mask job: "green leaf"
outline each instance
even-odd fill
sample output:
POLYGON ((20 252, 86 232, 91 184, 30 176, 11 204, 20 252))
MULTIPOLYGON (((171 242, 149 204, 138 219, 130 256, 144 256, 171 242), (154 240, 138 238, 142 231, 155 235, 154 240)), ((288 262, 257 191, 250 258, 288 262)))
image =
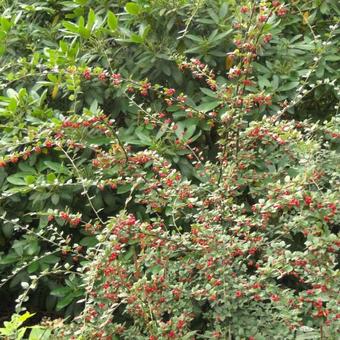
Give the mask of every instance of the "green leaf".
POLYGON ((35 170, 26 162, 19 162, 18 166, 21 171, 32 174, 32 175, 35 174, 35 170))
POLYGON ((225 18, 227 14, 229 9, 229 5, 225 2, 224 2, 221 7, 219 11, 219 17, 221 18, 225 18))
POLYGON ((134 33, 132 33, 130 37, 131 42, 133 42, 139 44, 144 42, 144 41, 143 37, 134 33))
POLYGON ((63 297, 69 294, 70 294, 71 290, 70 287, 61 287, 54 289, 49 293, 52 295, 58 297, 63 297))
POLYGON ((47 340, 51 339, 51 330, 40 326, 32 326, 34 327, 29 327, 31 328, 31 332, 29 336, 28 340, 47 340))
POLYGON ((83 27, 79 27, 79 34, 80 34, 82 38, 86 39, 90 38, 91 34, 91 31, 88 29, 83 27))
POLYGON ((95 12, 91 9, 89 11, 87 23, 86 28, 87 30, 91 31, 95 22, 96 18, 95 12))
POLYGON ((187 38, 194 41, 201 43, 203 42, 203 39, 201 37, 189 34, 187 34, 186 37, 187 38))
POLYGON ((15 254, 17 253, 14 253, 10 254, 6 256, 1 258, 0 260, 0 264, 3 265, 11 264, 19 261, 19 256, 22 256, 20 255, 15 254))
POLYGON ((65 21, 62 22, 62 23, 65 28, 69 31, 73 33, 74 33, 78 34, 79 32, 79 27, 75 24, 71 22, 65 21))
POLYGON ((35 313, 32 314, 28 312, 23 313, 25 314, 19 316, 18 321, 20 324, 20 325, 28 319, 35 315, 35 313))
POLYGON ((54 255, 50 254, 52 255, 49 255, 43 258, 41 261, 42 262, 46 264, 53 264, 57 263, 60 259, 58 256, 54 255))
POLYGON ((217 93, 209 89, 205 88, 200 88, 201 91, 208 96, 213 98, 217 98, 218 97, 217 93))
POLYGON ((35 272, 39 269, 39 265, 38 261, 34 261, 36 262, 32 262, 28 267, 27 270, 29 274, 31 274, 35 272))
POLYGON ((132 2, 128 2, 125 7, 126 12, 128 12, 130 14, 135 15, 139 15, 141 13, 142 9, 138 4, 132 2))
POLYGON ((6 95, 10 98, 17 98, 18 96, 18 94, 14 89, 10 88, 6 91, 6 95))
POLYGON ((89 144, 104 145, 106 145, 110 143, 111 139, 110 137, 102 136, 94 136, 96 137, 92 137, 87 140, 89 144))
POLYGON ((55 205, 57 205, 59 203, 60 197, 58 194, 53 194, 51 197, 51 202, 55 205))
POLYGON ((265 88, 267 88, 271 87, 271 85, 270 81, 266 78, 262 76, 258 76, 258 83, 261 90, 265 88))
POLYGON ((208 112, 212 110, 222 103, 219 101, 214 101, 210 102, 204 103, 198 106, 197 109, 198 110, 204 113, 208 112))
POLYGON ((169 125, 168 123, 164 123, 160 128, 157 133, 155 138, 156 140, 160 140, 163 136, 168 130, 169 125))
POLYGON ((123 257, 125 261, 127 261, 131 258, 133 257, 133 256, 136 252, 134 247, 130 247, 130 249, 125 253, 123 257))
POLYGON ((146 145, 151 145, 152 143, 152 142, 151 138, 147 135, 140 129, 136 129, 135 133, 142 142, 146 145))
POLYGON ((17 331, 15 336, 17 337, 14 339, 19 340, 23 339, 24 335, 26 331, 26 328, 25 327, 21 328, 17 331))
POLYGON ((293 82, 290 82, 280 87, 279 88, 280 91, 288 91, 293 89, 297 87, 300 83, 297 81, 293 82))
POLYGON ((44 215, 40 217, 39 222, 39 228, 42 228, 48 225, 48 216, 46 215, 44 215))
POLYGON ((340 59, 340 55, 326 55, 325 58, 325 60, 330 61, 339 61, 340 59))
POLYGON ((16 314, 12 315, 11 321, 5 321, 4 324, 5 328, 1 328, 0 330, 0 334, 10 336, 15 334, 16 335, 15 339, 22 339, 23 336, 25 332, 25 328, 23 328, 18 331, 19 327, 28 319, 35 315, 28 312, 24 313, 26 314, 20 315, 16 314))
POLYGON ((320 335, 319 332, 313 331, 309 331, 309 332, 297 334, 296 339, 297 340, 315 340, 320 339, 320 335))
POLYGON ((52 182, 53 184, 56 178, 57 178, 55 174, 54 173, 50 173, 48 174, 47 174, 46 178, 48 183, 52 184, 52 182))
POLYGON ((74 297, 73 293, 70 293, 67 295, 57 303, 56 310, 59 311, 70 304, 74 299, 74 297))
POLYGON ((124 184, 126 185, 122 185, 118 186, 117 190, 117 194, 122 194, 130 191, 132 187, 132 185, 130 184, 124 184))
POLYGON ((24 177, 26 184, 30 185, 28 184, 32 184, 36 182, 36 177, 32 175, 27 175, 29 176, 25 176, 25 179, 24 177))
POLYGON ((254 62, 253 64, 254 66, 259 72, 264 73, 270 73, 270 70, 266 68, 266 67, 261 64, 254 62))
POLYGON ((88 236, 83 238, 82 238, 80 242, 80 246, 81 245, 88 247, 92 247, 95 246, 98 242, 97 238, 94 236, 88 236))
POLYGON ((108 14, 107 22, 109 27, 112 31, 115 31, 118 27, 118 20, 115 14, 111 11, 109 11, 108 14))
POLYGON ((24 178, 20 176, 17 175, 19 174, 16 174, 12 175, 8 177, 7 176, 7 181, 12 184, 17 185, 24 185, 26 186, 27 184, 24 178))
POLYGON ((63 164, 57 162, 49 161, 45 160, 44 163, 48 168, 53 170, 57 173, 63 173, 68 174, 69 172, 64 166, 63 164))

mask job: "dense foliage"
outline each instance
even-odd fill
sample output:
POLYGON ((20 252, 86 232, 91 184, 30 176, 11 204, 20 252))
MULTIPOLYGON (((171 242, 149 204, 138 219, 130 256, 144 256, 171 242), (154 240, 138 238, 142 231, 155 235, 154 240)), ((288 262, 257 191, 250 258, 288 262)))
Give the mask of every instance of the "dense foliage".
POLYGON ((339 40, 339 9, 335 0, 256 1, 212 0, 152 0, 120 1, 78 0, 0 1, 0 92, 0 273, 0 314, 5 322, 0 334, 10 339, 207 339, 336 339, 339 335, 339 170, 339 40))

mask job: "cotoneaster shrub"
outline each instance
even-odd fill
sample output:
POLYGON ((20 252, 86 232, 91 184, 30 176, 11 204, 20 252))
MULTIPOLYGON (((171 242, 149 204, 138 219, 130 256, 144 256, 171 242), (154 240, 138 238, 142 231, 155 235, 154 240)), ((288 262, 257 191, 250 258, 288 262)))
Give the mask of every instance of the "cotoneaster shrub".
POLYGON ((267 118, 246 128, 240 133, 240 152, 236 160, 232 153, 226 158, 221 172, 217 165, 206 163, 202 172, 203 184, 196 185, 184 179, 178 171, 171 169, 170 164, 154 152, 144 151, 130 158, 127 180, 135 187, 135 203, 145 206, 148 216, 139 218, 125 211, 110 219, 102 230, 96 233, 100 244, 86 254, 94 260, 85 265, 86 307, 72 327, 79 331, 65 332, 63 336, 74 334, 80 339, 100 338, 173 339, 186 339, 223 338, 229 334, 238 339, 293 339, 302 325, 322 332, 322 327, 327 329, 327 338, 335 339, 339 326, 339 307, 337 299, 339 287, 337 257, 340 244, 336 235, 339 221, 338 176, 334 167, 338 158, 334 149, 338 135, 334 131, 336 121, 322 128, 310 124, 284 121, 275 125, 267 118), (146 178, 149 169, 154 173, 146 178))
MULTIPOLYGON (((313 336, 336 338, 339 314, 336 296, 338 289, 338 181, 337 162, 338 116, 323 124, 285 120, 299 108, 304 117, 307 102, 319 90, 328 91, 321 106, 326 103, 332 115, 339 109, 333 106, 338 89, 336 73, 329 65, 337 61, 336 57, 325 59, 336 47, 337 19, 329 14, 332 3, 322 10, 327 20, 316 27, 322 36, 316 36, 314 22, 320 13, 314 6, 313 15, 306 14, 305 3, 295 2, 288 6, 280 1, 229 3, 216 1, 210 11, 206 2, 185 2, 181 10, 176 1, 163 7, 186 20, 182 31, 167 24, 171 58, 159 64, 144 49, 161 39, 158 34, 166 24, 157 16, 157 2, 125 2, 115 6, 77 1, 80 7, 70 3, 50 7, 8 5, 1 23, 7 37, 3 60, 11 59, 14 50, 23 55, 18 66, 10 63, 5 66, 1 118, 1 190, 2 256, 1 260, 3 305, 9 305, 19 313, 26 309, 41 316, 65 317, 65 324, 42 322, 54 338, 123 338, 149 339, 227 337, 238 339, 294 338, 307 330, 313 336), (303 43, 303 63, 297 63, 293 81, 289 69, 296 54, 288 47, 286 68, 269 75, 279 66, 271 61, 281 59, 279 44, 283 37, 295 36, 294 30, 303 25, 311 38, 303 43), (206 35, 212 23, 197 14, 217 11, 222 24, 211 32, 207 43, 190 33, 206 35), (35 49, 33 54, 28 44, 20 46, 25 30, 31 30, 35 49), (12 24, 23 15, 26 20, 13 42, 12 24), (57 15, 48 31, 39 29, 53 14, 57 15), (202 46, 183 51, 182 41, 189 45, 188 39, 202 46), (161 75, 168 65, 173 78, 161 75), (324 78, 319 67, 328 71, 331 78, 324 78), (222 43, 222 61, 215 50, 222 43), (139 57, 141 64, 134 71, 131 67, 139 57), (13 22, 7 17, 10 11, 17 13, 13 22), (291 21, 297 16, 300 20, 295 26, 291 21), (142 25, 145 19, 154 30, 142 25), (149 29, 153 32, 151 40, 147 41, 149 29), (113 39, 114 50, 107 49, 113 39)), ((15 328, 11 337, 24 333, 15 328)))

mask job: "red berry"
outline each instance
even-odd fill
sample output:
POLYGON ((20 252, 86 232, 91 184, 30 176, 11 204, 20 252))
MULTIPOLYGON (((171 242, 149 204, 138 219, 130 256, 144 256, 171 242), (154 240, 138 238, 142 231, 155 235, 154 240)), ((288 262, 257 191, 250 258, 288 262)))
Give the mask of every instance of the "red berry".
POLYGON ((73 226, 75 226, 79 225, 79 224, 81 221, 82 220, 78 217, 75 218, 70 220, 70 224, 73 226))
POLYGON ((44 144, 46 146, 44 147, 51 148, 53 146, 53 142, 48 140, 46 140, 44 144))
POLYGON ((179 320, 177 323, 177 327, 178 329, 182 329, 184 327, 185 323, 185 321, 183 320, 179 320))
POLYGON ((304 201, 306 205, 310 205, 312 202, 312 197, 308 196, 305 196, 304 201))
POLYGON ((90 80, 91 78, 91 72, 89 68, 87 68, 83 71, 83 75, 85 79, 90 80))
POLYGON ((289 205, 290 206, 294 206, 299 207, 300 205, 300 203, 298 199, 294 198, 290 200, 289 205))
POLYGON ((288 10, 286 8, 282 7, 278 9, 277 14, 277 15, 281 17, 286 15, 288 12, 288 10))
POLYGON ((168 333, 168 337, 171 338, 175 338, 176 336, 175 332, 172 330, 168 333))
POLYGON ((17 156, 13 156, 10 158, 10 162, 14 164, 18 162, 19 158, 17 156))
POLYGON ((243 293, 242 292, 238 290, 238 291, 235 292, 235 296, 238 298, 242 297, 243 295, 243 293))
POLYGON ((272 34, 268 33, 270 34, 266 34, 263 38, 263 40, 265 43, 269 43, 270 42, 272 38, 272 34))
POLYGON ((168 97, 169 96, 173 96, 175 94, 176 90, 172 88, 168 89, 165 91, 165 93, 168 97))
POLYGON ((69 217, 68 213, 64 212, 61 212, 60 215, 61 219, 65 220, 69 220, 69 217))
POLYGON ((281 299, 280 298, 278 295, 274 294, 271 295, 271 299, 273 302, 277 302, 281 299))
POLYGON ((41 151, 41 147, 40 146, 36 146, 34 149, 34 150, 36 153, 40 153, 41 151))
POLYGON ((259 17, 259 21, 262 23, 266 21, 267 20, 267 16, 263 15, 260 15, 259 17))

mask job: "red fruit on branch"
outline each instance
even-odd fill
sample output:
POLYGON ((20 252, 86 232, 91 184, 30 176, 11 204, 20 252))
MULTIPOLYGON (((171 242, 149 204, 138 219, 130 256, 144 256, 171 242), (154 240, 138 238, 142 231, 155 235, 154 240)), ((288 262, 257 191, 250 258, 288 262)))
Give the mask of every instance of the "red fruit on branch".
POLYGON ((83 76, 86 80, 90 80, 91 78, 91 72, 89 68, 86 68, 83 72, 83 76))
POLYGON ((242 6, 240 10, 240 12, 244 14, 249 12, 249 8, 246 6, 242 6))
POLYGON ((266 34, 263 38, 264 43, 269 43, 272 39, 272 34, 268 33, 270 34, 266 34))
POLYGON ((274 294, 272 294, 271 297, 271 301, 276 302, 280 301, 280 297, 278 295, 274 294))
POLYGON ((52 141, 48 140, 46 140, 44 144, 46 146, 44 147, 50 148, 54 146, 52 145, 54 145, 52 141))
POLYGON ((299 207, 300 205, 300 203, 298 199, 294 198, 289 201, 289 206, 294 206, 299 207))
POLYGON ((304 200, 305 204, 309 206, 312 202, 312 197, 309 196, 305 196, 304 200))
POLYGON ((282 7, 277 10, 277 15, 281 17, 285 16, 288 12, 288 10, 286 8, 282 7))
POLYGON ((243 295, 243 293, 239 290, 238 289, 235 293, 235 295, 237 298, 241 298, 243 295))
POLYGON ((70 219, 68 218, 70 218, 68 213, 64 212, 61 212, 60 214, 60 218, 66 221, 70 219))
POLYGON ((74 218, 70 220, 70 224, 75 227, 79 225, 81 221, 81 218, 77 217, 75 218, 74 218))

